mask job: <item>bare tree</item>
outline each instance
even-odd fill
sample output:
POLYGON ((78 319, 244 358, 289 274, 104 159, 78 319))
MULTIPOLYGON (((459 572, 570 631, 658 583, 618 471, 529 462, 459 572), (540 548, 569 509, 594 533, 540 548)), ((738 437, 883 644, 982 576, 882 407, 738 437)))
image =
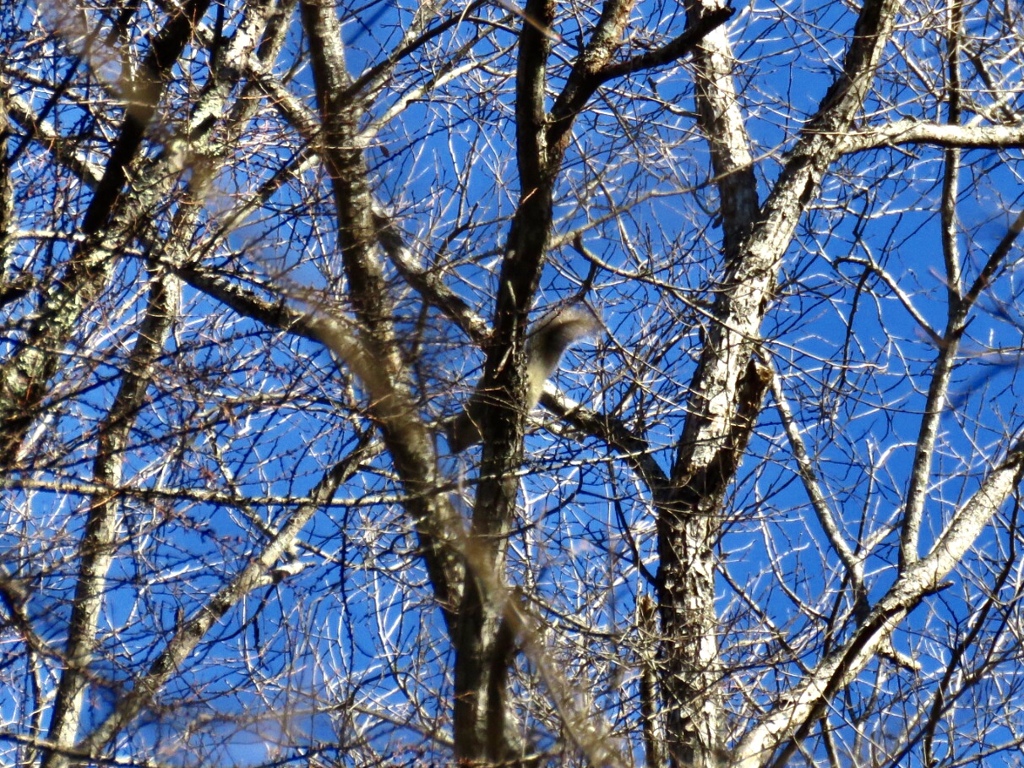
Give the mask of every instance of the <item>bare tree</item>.
POLYGON ((725 6, 716 0, 424 4, 309 0, 209 0, 18 3, 0 8, 0 450, 3 532, 0 539, 0 746, 6 762, 29 765, 501 765, 718 766, 980 764, 1024 751, 1024 618, 1018 487, 1024 472, 1021 277, 1024 9, 1004 3, 725 6), (538 375, 560 361, 535 410, 538 375))

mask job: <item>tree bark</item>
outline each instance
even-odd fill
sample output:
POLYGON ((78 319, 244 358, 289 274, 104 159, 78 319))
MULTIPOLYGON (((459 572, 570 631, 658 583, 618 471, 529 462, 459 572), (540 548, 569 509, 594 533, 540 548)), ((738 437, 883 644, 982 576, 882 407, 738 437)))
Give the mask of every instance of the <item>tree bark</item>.
POLYGON ((119 256, 119 247, 145 209, 136 206, 115 226, 110 223, 126 212, 122 192, 132 163, 144 139, 145 131, 156 112, 166 79, 211 1, 190 0, 175 12, 153 39, 149 53, 143 62, 116 142, 80 224, 84 239, 73 255, 63 276, 41 300, 39 309, 18 352, 0 368, 0 465, 9 466, 16 462, 19 447, 26 431, 39 415, 39 407, 46 394, 48 384, 59 369, 62 347, 73 334, 81 314, 106 284, 119 256))
MULTIPOLYGON (((720 534, 725 493, 735 474, 760 412, 771 375, 755 358, 760 345, 760 327, 775 292, 776 277, 800 216, 816 194, 824 173, 839 154, 840 137, 845 136, 862 104, 894 22, 896 3, 883 0, 865 4, 858 19, 843 68, 786 160, 782 174, 765 203, 758 209, 746 131, 736 101, 736 90, 731 77, 733 56, 724 32, 711 33, 699 50, 695 72, 699 120, 710 145, 721 202, 725 272, 714 301, 702 351, 689 391, 688 412, 668 487, 654 490, 658 510, 659 604, 662 627, 662 691, 666 704, 667 740, 672 765, 707 768, 719 765, 724 754, 715 596, 715 547, 720 534)), ((688 12, 697 19, 717 4, 691 5, 688 12)))

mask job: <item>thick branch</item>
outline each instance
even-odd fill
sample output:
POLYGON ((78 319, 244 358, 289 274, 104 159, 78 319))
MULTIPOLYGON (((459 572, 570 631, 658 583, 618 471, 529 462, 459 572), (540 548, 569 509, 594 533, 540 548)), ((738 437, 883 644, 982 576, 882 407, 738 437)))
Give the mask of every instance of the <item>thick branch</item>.
MULTIPOLYGON (((4 363, 0 376, 0 461, 8 463, 14 460, 24 432, 35 419, 38 406, 45 396, 48 384, 59 368, 61 348, 73 332, 82 313, 107 282, 119 255, 127 224, 142 212, 139 206, 127 206, 122 191, 132 162, 138 153, 147 127, 156 111, 167 78, 211 0, 191 0, 175 12, 154 38, 149 53, 142 63, 122 124, 103 175, 96 186, 80 227, 85 238, 73 254, 64 274, 51 291, 41 299, 41 305, 17 353, 4 363), (110 222, 120 218, 117 226, 110 222)), ((159 183, 172 183, 173 174, 156 174, 159 183)))
MULTIPOLYGON (((840 142, 862 106, 894 22, 898 3, 893 0, 868 0, 860 13, 842 71, 785 161, 782 174, 759 214, 746 137, 732 79, 732 53, 720 29, 706 39, 696 59, 698 102, 702 127, 709 139, 722 201, 726 272, 712 310, 713 317, 690 389, 689 409, 671 475, 673 493, 658 506, 660 603, 665 654, 663 685, 666 694, 672 757, 677 764, 716 765, 721 728, 713 549, 718 537, 722 500, 757 420, 768 378, 753 358, 759 344, 760 327, 775 291, 776 277, 798 221, 818 189, 822 176, 838 155, 840 142)), ((694 5, 689 12, 699 17, 704 8, 694 5)))
POLYGON ((377 421, 408 497, 407 510, 415 525, 432 585, 450 630, 455 633, 455 610, 461 585, 462 567, 449 539, 461 529, 461 521, 440 489, 444 484, 438 472, 432 437, 420 416, 406 379, 406 372, 393 326, 394 309, 380 256, 378 226, 363 146, 357 135, 363 108, 347 94, 352 81, 346 69, 340 24, 334 3, 302 2, 302 23, 308 36, 320 123, 318 150, 329 170, 337 220, 339 246, 350 300, 356 320, 354 335, 338 317, 324 318, 315 313, 293 326, 306 329, 352 367, 371 393, 370 412, 377 421))
POLYGON ((141 145, 146 129, 155 113, 170 70, 176 63, 199 20, 205 13, 212 0, 188 0, 181 9, 177 10, 165 26, 155 37, 140 69, 141 74, 132 86, 122 128, 112 152, 104 175, 95 191, 82 223, 82 231, 87 236, 96 234, 108 219, 127 178, 128 168, 141 145))
POLYGON ((842 155, 879 148, 920 144, 947 148, 974 149, 1004 149, 1024 147, 1024 125, 1005 125, 979 126, 929 123, 913 120, 901 120, 887 125, 868 128, 849 132, 843 139, 838 149, 842 155))
POLYGON ((736 12, 730 6, 707 10, 678 36, 661 47, 641 54, 626 61, 609 64, 599 73, 602 82, 671 64, 691 53, 709 33, 723 24, 736 12))

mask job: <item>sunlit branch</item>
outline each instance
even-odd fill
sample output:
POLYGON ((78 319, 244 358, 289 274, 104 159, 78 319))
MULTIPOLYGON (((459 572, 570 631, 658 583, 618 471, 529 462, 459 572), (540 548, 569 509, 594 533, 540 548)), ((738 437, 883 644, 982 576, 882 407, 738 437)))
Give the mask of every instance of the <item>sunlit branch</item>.
POLYGON ((1019 484, 1024 473, 1024 443, 1018 441, 982 482, 980 487, 956 512, 928 554, 907 567, 846 641, 837 649, 822 659, 812 672, 791 689, 782 694, 771 712, 744 735, 733 751, 734 767, 739 768, 761 767, 780 744, 786 744, 771 764, 777 768, 784 765, 833 696, 852 681, 884 646, 893 631, 913 608, 926 596, 942 589, 944 579, 972 545, 979 534, 1019 484))
POLYGON ((850 263, 862 266, 881 279, 900 303, 929 339, 936 348, 940 348, 946 343, 943 338, 927 321, 914 305, 911 299, 892 275, 873 259, 854 256, 845 256, 837 260, 837 263, 850 263))
POLYGON ((862 129, 850 133, 839 142, 839 151, 844 154, 881 148, 916 144, 965 149, 979 148, 994 149, 1024 148, 1024 125, 1005 125, 983 126, 930 123, 912 120, 901 120, 887 125, 862 129))
POLYGON ((267 584, 267 576, 290 548, 302 530, 323 503, 330 499, 338 487, 358 469, 367 447, 363 443, 325 473, 311 495, 313 502, 296 510, 273 539, 254 555, 240 571, 189 619, 180 625, 151 665, 147 673, 135 681, 131 689, 124 692, 111 713, 74 746, 76 750, 91 757, 98 755, 153 698, 173 674, 179 670, 208 631, 245 596, 253 590, 267 584))
POLYGON ((855 554, 845 539, 836 521, 836 517, 823 492, 816 472, 807 451, 799 428, 784 393, 780 378, 769 361, 765 361, 772 369, 770 384, 772 395, 791 448, 802 481, 818 520, 832 547, 844 565, 859 600, 866 597, 863 575, 863 559, 855 554))

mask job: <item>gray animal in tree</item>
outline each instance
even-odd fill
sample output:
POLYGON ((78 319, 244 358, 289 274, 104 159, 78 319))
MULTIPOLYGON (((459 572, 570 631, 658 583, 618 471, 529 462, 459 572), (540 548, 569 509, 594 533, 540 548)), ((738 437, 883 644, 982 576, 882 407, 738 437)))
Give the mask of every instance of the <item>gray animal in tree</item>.
MULTIPOLYGON (((546 381, 555 371, 565 350, 572 344, 584 338, 594 335, 601 327, 600 320, 593 310, 581 303, 575 303, 548 312, 535 322, 528 333, 527 352, 527 391, 526 410, 530 410, 539 402, 546 381)), ((481 440, 480 423, 480 413, 486 394, 478 387, 474 392, 467 407, 456 417, 445 425, 449 445, 452 451, 460 452, 481 440)))

